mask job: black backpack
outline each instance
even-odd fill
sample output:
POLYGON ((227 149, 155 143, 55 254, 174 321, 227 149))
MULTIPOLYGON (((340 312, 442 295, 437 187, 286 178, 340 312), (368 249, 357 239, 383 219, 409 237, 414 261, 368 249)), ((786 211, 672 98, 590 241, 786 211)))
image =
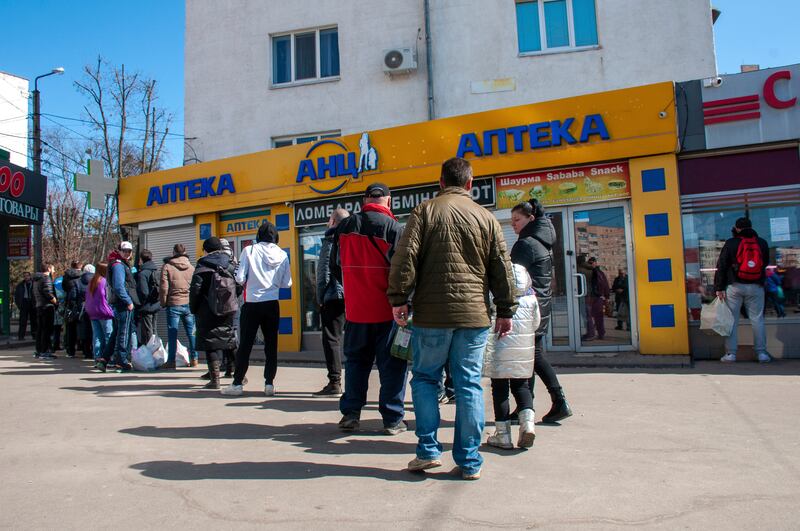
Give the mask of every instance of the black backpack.
POLYGON ((146 303, 151 304, 159 301, 159 287, 158 282, 156 278, 157 270, 153 270, 148 279, 148 287, 149 291, 146 297, 146 303))
POLYGON ((217 267, 214 269, 204 266, 197 272, 211 272, 211 283, 208 290, 207 301, 212 314, 219 316, 227 316, 236 312, 238 308, 238 302, 236 294, 236 282, 232 274, 227 270, 221 267, 217 267))

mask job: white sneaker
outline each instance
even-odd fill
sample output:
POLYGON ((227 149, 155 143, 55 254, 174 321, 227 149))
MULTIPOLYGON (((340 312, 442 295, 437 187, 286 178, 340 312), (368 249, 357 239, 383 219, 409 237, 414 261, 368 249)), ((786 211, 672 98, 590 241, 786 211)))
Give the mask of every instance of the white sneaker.
POLYGON ((264 392, 265 396, 270 397, 274 396, 275 394, 275 386, 271 384, 266 384, 264 388, 264 392))
POLYGON ((736 362, 736 354, 729 353, 727 354, 720 358, 721 363, 722 362, 736 362))
POLYGON ((221 389, 220 391, 222 395, 233 396, 243 396, 243 385, 234 385, 232 384, 228 386, 221 389))
POLYGON ((772 361, 772 359, 770 355, 766 353, 761 353, 759 354, 758 355, 758 362, 761 363, 768 363, 772 361))

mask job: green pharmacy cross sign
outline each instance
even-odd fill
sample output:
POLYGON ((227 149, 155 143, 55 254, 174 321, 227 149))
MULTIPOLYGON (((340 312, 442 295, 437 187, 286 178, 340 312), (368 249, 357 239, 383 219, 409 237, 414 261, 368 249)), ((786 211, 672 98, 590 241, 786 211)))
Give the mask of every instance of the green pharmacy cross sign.
POLYGON ((88 197, 88 204, 90 208, 99 210, 105 208, 106 196, 115 195, 117 191, 117 179, 104 177, 104 166, 102 161, 94 160, 89 160, 87 164, 87 170, 88 174, 76 173, 74 181, 74 190, 82 192, 86 192, 88 197))

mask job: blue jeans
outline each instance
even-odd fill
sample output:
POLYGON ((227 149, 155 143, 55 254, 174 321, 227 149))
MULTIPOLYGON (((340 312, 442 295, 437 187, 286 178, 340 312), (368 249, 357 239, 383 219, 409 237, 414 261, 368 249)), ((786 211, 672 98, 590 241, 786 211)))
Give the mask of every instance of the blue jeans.
POLYGON ((366 403, 369 378, 374 363, 378 368, 380 384, 379 399, 379 410, 385 427, 393 426, 402 421, 404 417, 404 403, 408 365, 406 361, 390 355, 390 343, 393 321, 377 323, 360 323, 346 322, 343 346, 345 375, 344 393, 340 399, 340 410, 343 415, 360 415, 362 409, 366 403))
POLYGON ((133 311, 128 311, 126 306, 118 307, 113 307, 114 317, 114 327, 110 341, 113 345, 113 349, 118 365, 130 364, 130 355, 133 330, 133 311))
POLYGON ((726 292, 727 304, 733 314, 734 322, 732 333, 725 338, 725 344, 726 354, 736 354, 738 347, 738 334, 737 330, 740 317, 740 311, 743 304, 745 308, 752 328, 754 343, 754 350, 756 354, 766 354, 766 338, 764 317, 765 291, 763 285, 757 284, 733 283, 727 287, 726 292))
POLYGON ((106 346, 111 337, 113 325, 112 319, 101 319, 99 320, 92 320, 91 322, 93 337, 93 350, 95 362, 102 359, 106 346))
POLYGON ((413 334, 412 397, 416 415, 417 457, 421 459, 436 459, 442 454, 442 444, 436 439, 440 421, 438 397, 443 368, 449 362, 455 391, 456 405, 455 431, 453 445, 453 457, 464 473, 473 474, 480 470, 483 460, 478 452, 484 426, 484 405, 481 378, 484 351, 489 332, 489 328, 475 328, 445 329, 414 327, 413 334))
POLYGON ((188 305, 181 305, 179 306, 170 306, 166 308, 167 323, 168 329, 168 362, 174 362, 176 356, 178 336, 178 330, 179 322, 183 324, 184 330, 188 338, 188 345, 186 345, 189 352, 190 360, 199 359, 195 349, 195 320, 193 315, 190 311, 188 305))

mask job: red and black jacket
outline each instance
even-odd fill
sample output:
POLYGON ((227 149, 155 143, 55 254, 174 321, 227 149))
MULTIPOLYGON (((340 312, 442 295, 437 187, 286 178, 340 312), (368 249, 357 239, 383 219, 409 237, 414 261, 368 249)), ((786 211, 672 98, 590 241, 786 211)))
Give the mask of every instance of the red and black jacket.
POLYGON ((330 261, 331 273, 343 284, 346 320, 356 323, 379 323, 393 320, 392 310, 386 294, 391 260, 397 243, 402 235, 402 227, 396 220, 389 208, 374 204, 366 204, 361 212, 343 220, 335 232, 330 261))

